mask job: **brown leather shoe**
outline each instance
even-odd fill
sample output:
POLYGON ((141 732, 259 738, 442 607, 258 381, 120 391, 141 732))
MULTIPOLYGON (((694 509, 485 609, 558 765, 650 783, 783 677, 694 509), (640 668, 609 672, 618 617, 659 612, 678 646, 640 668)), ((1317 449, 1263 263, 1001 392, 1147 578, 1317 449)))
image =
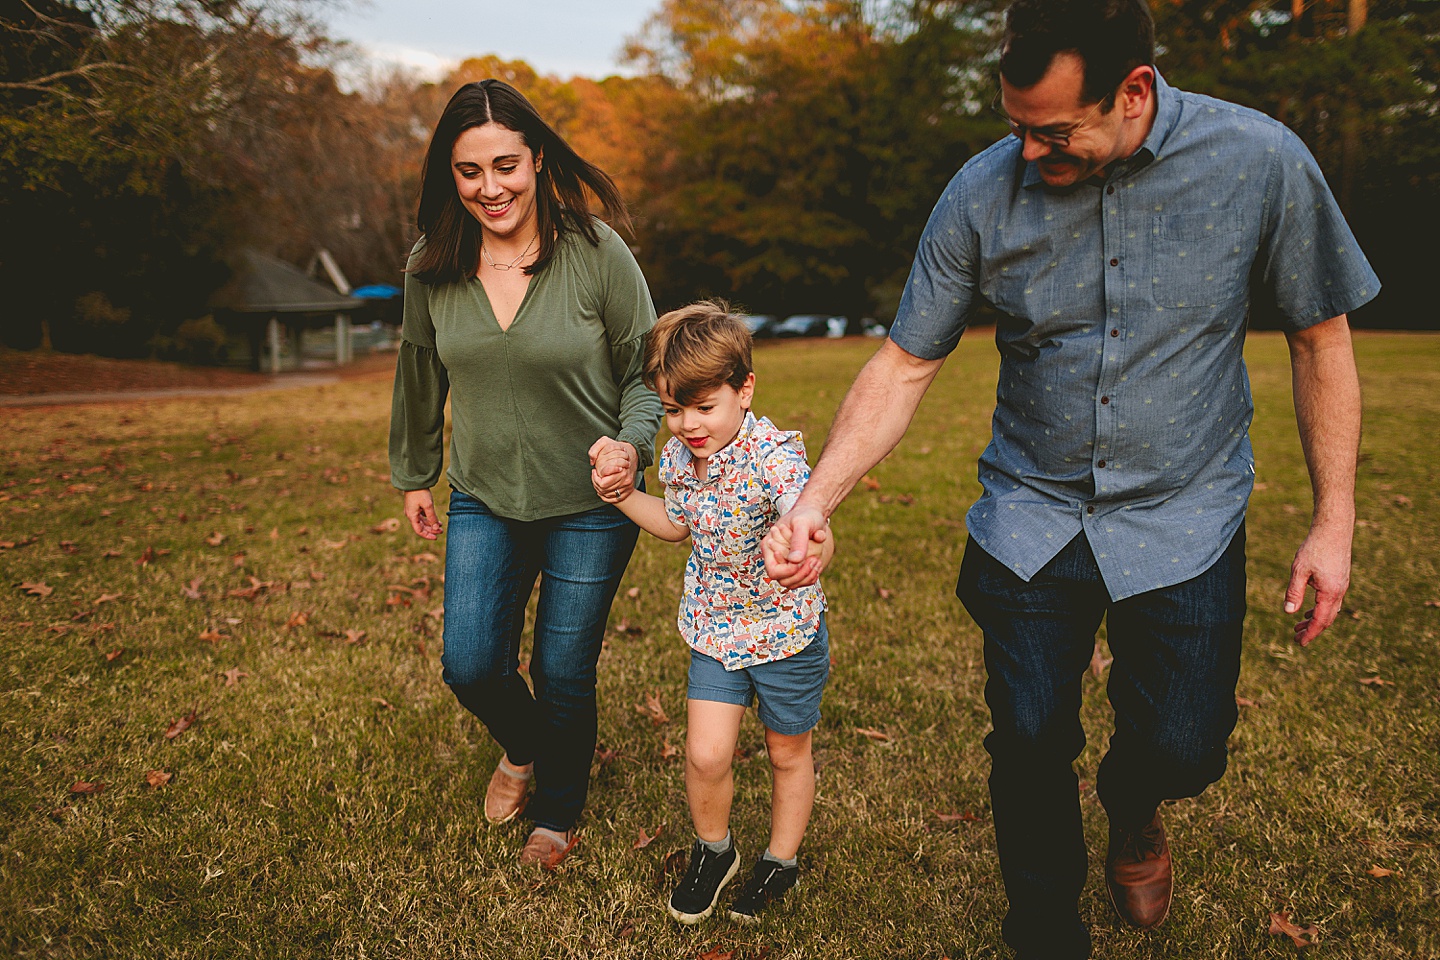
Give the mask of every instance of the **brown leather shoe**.
POLYGON ((570 830, 561 835, 562 839, 536 828, 529 836, 526 843, 517 856, 521 865, 537 864, 550 870, 555 869, 578 843, 578 837, 570 830))
POLYGON ((1142 929, 1152 928, 1163 922, 1168 915, 1173 891, 1173 869, 1171 856, 1158 810, 1151 821, 1138 831, 1128 831, 1111 826, 1109 848, 1106 860, 1106 884, 1112 904, 1121 918, 1130 924, 1142 929))
POLYGON ((532 778, 531 770, 520 771, 510 766, 503 755, 488 785, 484 803, 485 817, 492 823, 499 824, 510 822, 525 806, 529 784, 532 778))

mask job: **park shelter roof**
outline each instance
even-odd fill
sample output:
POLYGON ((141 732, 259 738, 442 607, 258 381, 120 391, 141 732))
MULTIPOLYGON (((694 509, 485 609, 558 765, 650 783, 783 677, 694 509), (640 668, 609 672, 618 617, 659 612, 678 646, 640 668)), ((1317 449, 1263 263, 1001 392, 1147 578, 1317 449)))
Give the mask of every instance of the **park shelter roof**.
POLYGON ((364 300, 344 295, 310 278, 300 269, 284 261, 254 249, 245 249, 231 261, 232 277, 212 298, 212 307, 243 313, 275 314, 300 313, 331 313, 355 310, 363 306, 364 300))

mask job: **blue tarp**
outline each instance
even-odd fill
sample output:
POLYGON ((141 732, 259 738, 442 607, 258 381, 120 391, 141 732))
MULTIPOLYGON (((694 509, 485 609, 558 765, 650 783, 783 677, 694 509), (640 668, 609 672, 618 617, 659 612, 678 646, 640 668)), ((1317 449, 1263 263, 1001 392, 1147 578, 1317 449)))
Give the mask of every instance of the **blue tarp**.
POLYGON ((355 289, 351 291, 351 296, 369 300, 387 300, 400 296, 403 292, 399 287, 389 284, 372 284, 355 289))

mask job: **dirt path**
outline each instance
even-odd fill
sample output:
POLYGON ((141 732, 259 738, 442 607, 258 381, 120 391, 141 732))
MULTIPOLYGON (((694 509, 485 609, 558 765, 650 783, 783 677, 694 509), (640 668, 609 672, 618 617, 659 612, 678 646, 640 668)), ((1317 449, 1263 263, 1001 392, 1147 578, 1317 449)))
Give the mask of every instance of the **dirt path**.
POLYGON ((272 375, 225 368, 193 367, 161 361, 123 360, 45 351, 23 352, 0 348, 0 407, 8 407, 102 403, 177 397, 224 395, 311 386, 355 379, 383 379, 393 374, 394 354, 378 353, 363 356, 347 367, 318 367, 272 375))

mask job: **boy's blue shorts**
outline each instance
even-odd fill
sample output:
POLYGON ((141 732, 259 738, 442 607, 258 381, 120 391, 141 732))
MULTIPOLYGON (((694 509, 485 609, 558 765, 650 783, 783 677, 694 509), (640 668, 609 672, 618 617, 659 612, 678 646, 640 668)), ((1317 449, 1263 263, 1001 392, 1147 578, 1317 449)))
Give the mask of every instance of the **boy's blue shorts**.
POLYGON ((803 650, 782 660, 767 662, 729 672, 715 659, 692 649, 687 694, 689 699, 728 703, 748 707, 758 697, 758 715, 765 727, 783 735, 797 735, 813 729, 819 722, 821 697, 829 675, 830 658, 827 629, 823 613, 819 620, 817 636, 803 650))

